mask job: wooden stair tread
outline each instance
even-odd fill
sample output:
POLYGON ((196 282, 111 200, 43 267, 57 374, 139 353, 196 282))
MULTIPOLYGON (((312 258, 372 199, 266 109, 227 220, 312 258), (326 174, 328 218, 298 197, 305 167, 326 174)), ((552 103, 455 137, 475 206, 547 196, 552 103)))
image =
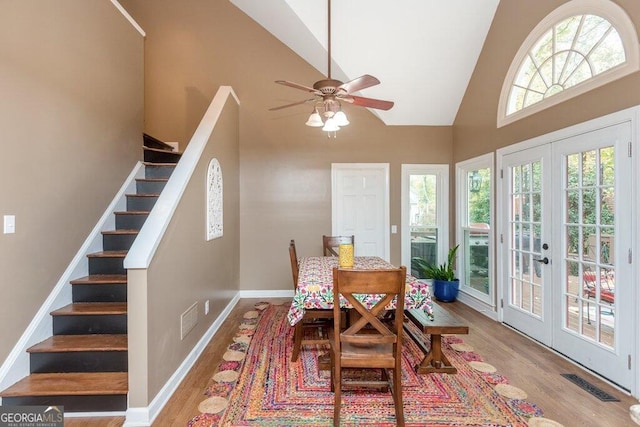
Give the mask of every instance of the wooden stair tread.
POLYGON ((117 229, 113 230, 107 230, 100 232, 104 235, 134 235, 139 234, 139 230, 131 229, 117 229))
POLYGON ((149 211, 117 211, 113 213, 117 215, 147 215, 151 212, 149 211))
POLYGON ((97 285, 104 284, 127 284, 127 275, 111 274, 106 274, 102 275, 91 275, 72 280, 69 282, 73 285, 88 285, 93 284, 97 285))
POLYGON ((73 303, 51 312, 51 316, 64 315, 68 316, 73 315, 119 315, 127 313, 127 302, 91 302, 87 303, 73 303))
POLYGON ((126 334, 93 334, 89 335, 55 335, 29 348, 27 351, 31 353, 45 353, 68 352, 93 351, 127 351, 127 347, 128 343, 126 334))
POLYGON ((143 182, 167 182, 168 180, 168 178, 137 178, 134 180, 138 181, 143 182))
POLYGON ((129 193, 131 194, 126 194, 127 197, 132 197, 149 198, 158 197, 161 195, 158 193, 129 193))
POLYGON ((163 153, 172 154, 181 155, 184 154, 178 151, 174 151, 171 149, 164 149, 148 147, 147 146, 143 146, 143 150, 148 151, 150 151, 159 153, 163 153))
POLYGON ((146 161, 142 163, 146 166, 168 166, 168 167, 177 165, 177 163, 173 162, 165 162, 161 163, 153 162, 146 162, 146 161))
POLYGON ((122 258, 126 257, 128 251, 126 250, 117 250, 113 251, 103 251, 91 253, 87 255, 87 257, 92 258, 122 258))
POLYGON ((115 395, 126 394, 128 391, 128 376, 127 372, 99 372, 95 373, 44 373, 32 374, 24 378, 0 393, 2 397, 35 396, 51 396, 74 395, 78 396, 91 395, 115 395))

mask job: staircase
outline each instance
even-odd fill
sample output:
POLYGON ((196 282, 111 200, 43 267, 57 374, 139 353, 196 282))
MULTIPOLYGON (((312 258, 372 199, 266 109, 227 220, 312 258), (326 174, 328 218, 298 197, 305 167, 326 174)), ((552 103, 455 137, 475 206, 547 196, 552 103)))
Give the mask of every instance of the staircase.
POLYGON ((126 211, 115 212, 115 230, 103 231, 103 251, 88 254, 88 276, 72 280, 72 303, 51 312, 53 323, 52 336, 28 349, 30 360, 30 375, 1 392, 2 405, 39 405, 64 406, 65 412, 98 412, 123 411, 127 409, 128 378, 127 333, 127 273, 123 266, 123 260, 159 196, 180 157, 180 153, 171 151, 172 147, 150 136, 144 134, 144 154, 145 178, 136 180, 136 193, 126 195, 126 211))

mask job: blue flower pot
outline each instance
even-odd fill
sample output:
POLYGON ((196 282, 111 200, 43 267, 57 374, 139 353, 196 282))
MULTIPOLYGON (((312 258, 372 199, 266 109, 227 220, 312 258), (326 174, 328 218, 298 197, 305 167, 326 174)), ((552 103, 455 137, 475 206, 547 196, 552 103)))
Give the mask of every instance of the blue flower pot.
POLYGON ((459 290, 459 280, 451 281, 433 280, 434 291, 434 295, 437 300, 443 302, 452 302, 456 300, 459 290))

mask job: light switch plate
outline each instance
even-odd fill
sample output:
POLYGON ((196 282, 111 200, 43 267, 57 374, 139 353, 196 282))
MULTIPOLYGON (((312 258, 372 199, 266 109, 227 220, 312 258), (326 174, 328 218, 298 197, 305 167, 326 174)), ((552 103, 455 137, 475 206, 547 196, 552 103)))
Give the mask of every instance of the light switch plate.
POLYGON ((4 215, 4 221, 3 230, 4 234, 11 234, 15 233, 15 215, 4 215))

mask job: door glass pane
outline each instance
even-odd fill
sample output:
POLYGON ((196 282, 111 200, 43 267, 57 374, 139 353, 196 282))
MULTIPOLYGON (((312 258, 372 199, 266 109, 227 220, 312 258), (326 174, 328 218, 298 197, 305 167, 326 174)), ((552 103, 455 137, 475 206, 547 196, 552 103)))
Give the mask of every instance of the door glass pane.
POLYGON ((489 270, 490 260, 489 244, 491 216, 491 169, 487 167, 468 171, 466 175, 466 204, 467 210, 466 215, 467 219, 463 229, 462 247, 464 264, 462 270, 464 277, 464 285, 469 287, 485 295, 490 296, 489 270))
MULTIPOLYGON (((434 174, 409 175, 409 201, 410 205, 409 222, 411 249, 411 259, 416 258, 420 258, 431 264, 440 262, 437 258, 439 230, 437 224, 437 176, 434 174)), ((421 270, 412 269, 412 274, 419 278, 423 278, 421 270)))
POLYGON ((478 291, 488 295, 489 293, 489 230, 487 226, 486 230, 476 229, 472 230, 468 229, 464 230, 464 238, 463 243, 465 251, 465 260, 466 264, 464 270, 466 275, 465 282, 468 286, 478 291))
POLYGON ((612 348, 615 346, 615 321, 614 317, 615 305, 614 232, 615 219, 613 214, 615 165, 614 160, 614 147, 607 147, 602 149, 573 154, 566 157, 565 212, 564 234, 567 240, 564 248, 565 270, 564 297, 566 321, 565 325, 568 330, 587 339, 612 348))
POLYGON ((511 250, 511 293, 509 297, 510 304, 537 317, 541 317, 543 313, 542 276, 542 270, 538 261, 540 259, 542 226, 541 221, 542 204, 540 194, 542 167, 540 161, 536 161, 512 168, 514 186, 511 190, 511 199, 510 213, 512 234, 509 238, 509 246, 511 250), (517 182, 520 186, 516 187, 517 182))

